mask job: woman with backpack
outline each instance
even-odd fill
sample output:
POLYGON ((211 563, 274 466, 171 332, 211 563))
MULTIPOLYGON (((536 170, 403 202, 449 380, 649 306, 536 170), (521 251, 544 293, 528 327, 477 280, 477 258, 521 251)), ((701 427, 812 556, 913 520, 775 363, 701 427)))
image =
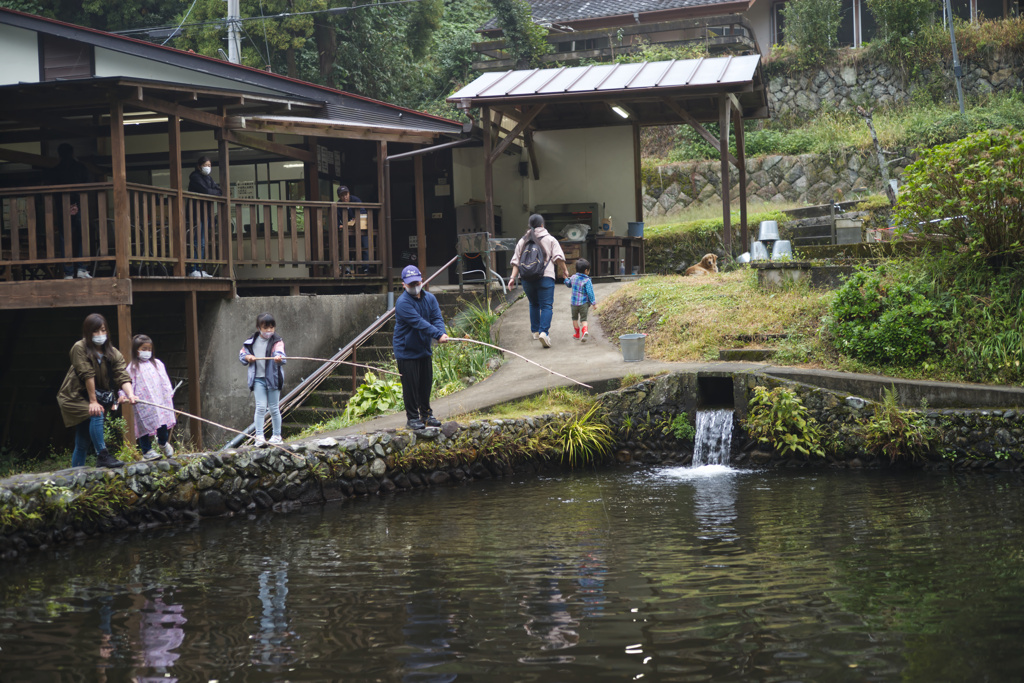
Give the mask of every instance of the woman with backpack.
POLYGON ((529 229, 516 245, 515 253, 509 263, 513 266, 508 285, 510 291, 514 289, 516 276, 521 278, 524 290, 529 302, 531 330, 534 339, 540 341, 545 348, 549 348, 551 344, 549 333, 552 316, 556 269, 560 271, 562 280, 568 276, 564 253, 558 241, 545 230, 543 217, 539 214, 532 214, 529 219, 529 229))

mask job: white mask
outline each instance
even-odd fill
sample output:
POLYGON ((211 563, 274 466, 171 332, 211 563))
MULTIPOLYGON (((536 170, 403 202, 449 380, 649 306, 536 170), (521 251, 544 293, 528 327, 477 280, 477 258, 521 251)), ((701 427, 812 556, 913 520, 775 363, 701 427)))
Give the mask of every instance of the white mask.
POLYGON ((138 354, 140 359, 144 361, 149 361, 152 357, 152 351, 140 351, 138 354))
POLYGON ((268 340, 273 336, 274 332, 268 331, 260 331, 260 336, 264 339, 268 340))
POLYGON ((410 295, 414 296, 418 296, 420 293, 422 288, 421 285, 407 285, 406 290, 410 295))
POLYGON ((210 175, 212 171, 212 167, 205 166, 201 167, 203 175, 210 175))
POLYGON ((93 335, 92 340, 95 345, 100 346, 104 344, 108 339, 107 335, 103 334, 93 335))

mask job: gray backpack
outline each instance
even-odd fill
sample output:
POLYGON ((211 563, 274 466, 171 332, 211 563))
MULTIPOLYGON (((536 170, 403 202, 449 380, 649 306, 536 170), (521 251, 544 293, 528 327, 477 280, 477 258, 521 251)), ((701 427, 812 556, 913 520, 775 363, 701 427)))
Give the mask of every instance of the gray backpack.
POLYGON ((518 266, 520 275, 524 281, 536 281, 543 277, 548 261, 545 253, 540 243, 535 237, 533 227, 523 236, 526 241, 521 251, 518 266))

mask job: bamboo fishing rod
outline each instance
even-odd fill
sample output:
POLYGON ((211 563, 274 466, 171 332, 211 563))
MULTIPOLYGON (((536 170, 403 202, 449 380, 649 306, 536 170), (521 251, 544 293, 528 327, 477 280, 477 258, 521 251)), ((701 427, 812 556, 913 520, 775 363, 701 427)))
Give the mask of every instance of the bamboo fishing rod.
POLYGON ((489 343, 465 337, 449 337, 448 341, 468 342, 485 346, 513 355, 550 373, 568 380, 589 389, 593 389, 592 386, 579 381, 555 371, 517 353, 489 343))
MULTIPOLYGON (((285 360, 302 360, 317 361, 326 364, 343 364, 352 366, 365 368, 382 373, 395 375, 401 377, 400 373, 386 370, 374 366, 347 361, 297 356, 285 356, 285 360)), ((254 360, 274 360, 274 357, 255 357, 254 360)))
MULTIPOLYGON (((137 397, 135 402, 141 403, 163 409, 169 410, 177 414, 185 416, 189 418, 198 420, 234 433, 239 434, 245 437, 250 437, 246 433, 198 416, 166 406, 150 402, 137 397)), ((270 445, 292 455, 299 455, 280 444, 272 444, 270 445)))

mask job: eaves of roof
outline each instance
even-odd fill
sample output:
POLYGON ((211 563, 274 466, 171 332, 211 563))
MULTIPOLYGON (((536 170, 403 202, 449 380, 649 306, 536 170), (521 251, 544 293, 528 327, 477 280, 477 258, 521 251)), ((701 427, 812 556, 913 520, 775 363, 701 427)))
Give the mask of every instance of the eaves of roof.
MULTIPOLYGON (((555 24, 570 24, 574 22, 585 21, 589 24, 594 24, 595 20, 628 17, 632 22, 637 14, 642 22, 645 14, 675 11, 695 10, 702 14, 707 14, 708 9, 720 5, 751 4, 752 0, 558 0, 528 0, 531 7, 533 23, 547 26, 555 24)), ((492 33, 501 31, 494 17, 477 30, 492 33)))
POLYGON ((247 85, 264 88, 306 99, 316 99, 338 105, 369 111, 391 110, 412 118, 432 120, 441 132, 458 133, 462 128, 462 123, 343 91, 242 65, 234 64, 206 56, 111 33, 0 7, 0 23, 70 39, 117 52, 154 60, 247 85))

